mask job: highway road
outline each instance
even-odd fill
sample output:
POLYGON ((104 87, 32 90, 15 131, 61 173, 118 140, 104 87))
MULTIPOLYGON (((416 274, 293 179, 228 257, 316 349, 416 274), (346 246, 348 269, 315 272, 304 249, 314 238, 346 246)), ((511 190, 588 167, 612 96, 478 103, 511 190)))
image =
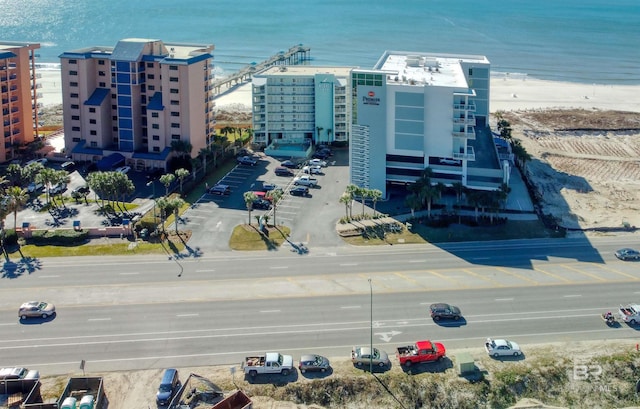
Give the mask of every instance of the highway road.
POLYGON ((347 356, 353 344, 369 344, 372 311, 374 343, 391 354, 396 346, 427 338, 444 342, 452 356, 459 348, 480 347, 485 337, 507 337, 520 342, 526 354, 526 344, 638 337, 636 329, 625 325, 618 328, 606 328, 598 314, 640 298, 638 263, 615 260, 613 250, 634 244, 633 237, 595 239, 512 241, 508 242, 450 244, 438 247, 429 245, 314 249, 306 256, 286 251, 249 253, 221 252, 211 256, 176 260, 159 257, 58 258, 5 264, 0 296, 0 366, 24 366, 38 369, 44 374, 62 374, 77 371, 80 360, 86 360, 88 372, 240 363, 242 356, 273 349, 298 356, 303 351, 316 351, 332 357, 347 356), (54 302, 59 310, 56 318, 19 323, 16 309, 23 300, 40 299, 54 302), (466 319, 455 325, 438 325, 428 317, 427 308, 431 302, 448 302, 460 306, 466 319))

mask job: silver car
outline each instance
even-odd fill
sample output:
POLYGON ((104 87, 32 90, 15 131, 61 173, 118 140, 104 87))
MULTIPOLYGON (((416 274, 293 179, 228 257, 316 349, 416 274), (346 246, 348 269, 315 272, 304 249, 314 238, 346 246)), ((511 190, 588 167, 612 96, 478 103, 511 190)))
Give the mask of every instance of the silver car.
POLYGON ((301 372, 302 373, 314 371, 325 372, 330 368, 330 363, 328 359, 320 355, 314 354, 307 354, 301 356, 298 367, 301 372))
POLYGON ((371 354, 371 347, 363 347, 353 346, 351 355, 352 361, 356 366, 361 367, 364 365, 370 365, 370 362, 377 366, 381 367, 390 366, 390 361, 386 352, 373 347, 373 354, 371 354))
POLYGON ((24 320, 31 317, 40 317, 45 319, 55 314, 55 307, 53 304, 41 301, 30 301, 22 304, 19 309, 18 315, 20 319, 24 320))

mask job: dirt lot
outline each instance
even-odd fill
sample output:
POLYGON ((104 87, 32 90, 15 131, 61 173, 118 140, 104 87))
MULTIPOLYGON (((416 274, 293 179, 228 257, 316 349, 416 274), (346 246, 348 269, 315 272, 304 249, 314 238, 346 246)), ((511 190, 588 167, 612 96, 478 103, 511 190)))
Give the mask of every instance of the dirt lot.
POLYGON ((519 139, 532 158, 527 165, 527 172, 537 189, 545 214, 552 214, 563 227, 586 229, 599 228, 620 228, 626 224, 640 227, 640 138, 640 113, 588 110, 535 110, 529 111, 506 112, 502 115, 511 123, 513 137, 519 139))

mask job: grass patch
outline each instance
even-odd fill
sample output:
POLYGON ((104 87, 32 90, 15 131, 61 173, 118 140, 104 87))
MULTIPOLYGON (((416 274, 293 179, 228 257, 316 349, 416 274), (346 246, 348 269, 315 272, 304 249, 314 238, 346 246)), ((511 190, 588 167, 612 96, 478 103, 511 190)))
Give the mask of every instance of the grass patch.
MULTIPOLYGON (((43 246, 33 245, 24 245, 9 254, 12 256, 20 256, 36 258, 53 257, 89 256, 130 255, 166 254, 166 244, 138 241, 136 246, 130 246, 132 242, 125 240, 114 238, 111 243, 97 244, 87 244, 71 246, 59 246, 47 245, 43 246)), ((184 244, 174 242, 177 251, 179 252, 185 249, 184 244)))
POLYGON ((230 249, 242 251, 261 250, 276 250, 286 241, 290 234, 290 228, 283 226, 271 226, 268 228, 269 232, 269 238, 260 233, 257 225, 249 225, 243 224, 235 227, 232 233, 229 242, 230 249))

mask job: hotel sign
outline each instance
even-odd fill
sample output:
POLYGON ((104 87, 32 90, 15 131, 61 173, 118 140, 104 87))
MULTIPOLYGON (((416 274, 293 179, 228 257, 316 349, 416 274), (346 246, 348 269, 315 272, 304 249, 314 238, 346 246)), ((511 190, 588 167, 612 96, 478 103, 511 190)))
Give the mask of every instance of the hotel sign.
POLYGON ((374 105, 376 106, 380 105, 380 98, 375 96, 376 95, 374 91, 369 91, 366 95, 362 97, 362 103, 366 105, 374 105))

